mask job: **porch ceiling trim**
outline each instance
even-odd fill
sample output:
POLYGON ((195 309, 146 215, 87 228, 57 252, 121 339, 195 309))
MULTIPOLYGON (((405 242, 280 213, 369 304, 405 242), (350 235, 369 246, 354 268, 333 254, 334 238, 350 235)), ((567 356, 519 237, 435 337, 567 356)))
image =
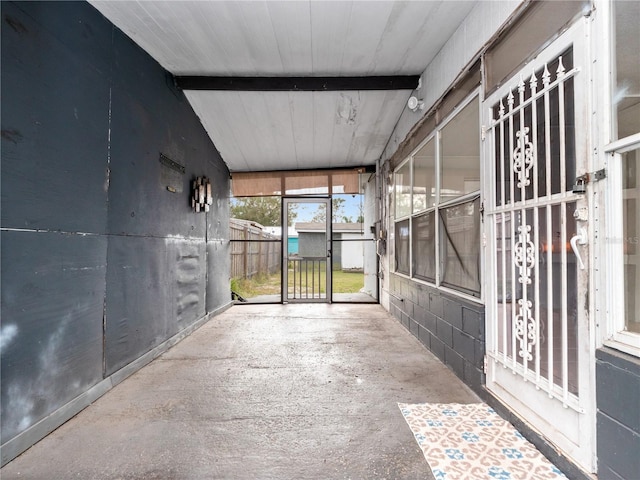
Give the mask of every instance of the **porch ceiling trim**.
POLYGON ((312 76, 270 77, 259 76, 255 77, 241 76, 175 76, 176 86, 183 90, 249 91, 355 91, 376 90, 380 91, 389 90, 414 90, 418 87, 420 75, 399 75, 397 76, 312 76))

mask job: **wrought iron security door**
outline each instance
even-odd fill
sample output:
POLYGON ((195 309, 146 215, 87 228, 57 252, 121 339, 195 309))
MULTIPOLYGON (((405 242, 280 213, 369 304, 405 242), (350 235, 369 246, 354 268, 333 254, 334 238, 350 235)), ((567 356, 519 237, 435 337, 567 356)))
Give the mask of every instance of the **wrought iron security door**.
POLYGON ((587 171, 586 133, 588 128, 586 103, 587 75, 576 63, 581 51, 575 36, 567 34, 485 101, 487 158, 490 175, 486 182, 492 191, 487 195, 486 227, 489 241, 487 255, 490 291, 487 300, 487 386, 493 393, 541 431, 577 462, 590 471, 593 466, 593 398, 590 358, 588 295, 588 196, 573 191, 576 178, 587 171))

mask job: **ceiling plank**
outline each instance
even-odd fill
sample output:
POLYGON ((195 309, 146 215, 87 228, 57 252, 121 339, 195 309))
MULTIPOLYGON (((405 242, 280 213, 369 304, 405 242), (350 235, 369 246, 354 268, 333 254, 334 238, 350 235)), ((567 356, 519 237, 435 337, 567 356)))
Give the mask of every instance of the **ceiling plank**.
MULTIPOLYGON (((264 0, 169 1, 163 0, 88 0, 103 14, 144 49, 174 76, 231 171, 241 171, 349 167, 375 163, 380 157, 419 80, 418 73, 423 72, 475 5, 478 0, 429 0, 413 2, 404 0, 341 0, 333 1, 299 0, 294 1, 264 0)), ((463 46, 453 46, 451 51, 457 51, 463 46)))
POLYGON ((176 85, 183 90, 210 90, 243 91, 347 91, 356 90, 360 91, 371 90, 413 90, 417 88, 419 80, 419 75, 400 75, 396 76, 373 76, 309 77, 262 77, 230 76, 175 76, 176 85))

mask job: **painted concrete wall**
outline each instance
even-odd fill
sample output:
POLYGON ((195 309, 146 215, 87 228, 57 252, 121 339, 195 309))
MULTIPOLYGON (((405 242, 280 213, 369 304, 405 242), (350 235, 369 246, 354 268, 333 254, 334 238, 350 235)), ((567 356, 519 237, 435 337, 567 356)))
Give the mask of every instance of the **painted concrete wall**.
POLYGON ((364 265, 364 246, 365 242, 361 239, 364 237, 360 234, 341 233, 341 240, 357 240, 355 241, 346 241, 341 244, 342 253, 341 258, 341 266, 343 270, 356 270, 363 271, 364 265))
POLYGON ((421 87, 410 94, 424 101, 425 110, 415 113, 406 108, 398 121, 391 138, 382 156, 382 160, 390 158, 411 129, 421 117, 421 113, 428 111, 453 83, 456 78, 483 47, 523 2, 519 0, 488 0, 478 2, 470 13, 421 75, 421 87))
POLYGON ((7 445, 135 360, 229 303, 228 199, 229 173, 182 92, 175 90, 170 75, 86 2, 2 2, 2 189, 1 248, 2 274, 1 382, 3 462, 7 461, 7 445), (207 175, 213 183, 214 205, 210 213, 193 213, 190 204, 190 183, 194 176, 207 175), (182 173, 164 166, 159 160, 161 152, 185 167, 182 173), (168 183, 176 188, 176 194, 167 189, 168 183))
MULTIPOLYGON (((421 118, 447 90, 463 70, 509 18, 524 3, 519 0, 490 0, 477 3, 471 12, 460 25, 442 49, 421 75, 421 87, 410 94, 424 100, 425 110, 415 113, 406 108, 402 114, 384 151, 378 166, 379 180, 382 184, 380 195, 385 208, 381 212, 381 228, 388 236, 385 246, 387 253, 392 252, 393 236, 393 217, 389 210, 391 199, 388 189, 388 164, 384 163, 392 157, 409 132, 421 118)), ((380 302, 385 308, 390 309, 390 273, 394 268, 392 256, 387 254, 380 259, 383 272, 380 288, 380 302)))
POLYGON ((392 273, 391 280, 390 313, 396 317, 405 327, 479 395, 484 396, 483 386, 485 382, 483 370, 483 358, 485 353, 484 320, 484 306, 463 300, 455 295, 446 294, 426 285, 420 284, 392 273))
MULTIPOLYGON (((383 161, 392 156, 410 131, 422 117, 424 113, 428 112, 472 62, 476 59, 490 41, 494 41, 504 28, 508 28, 514 15, 531 2, 524 0, 484 0, 478 2, 438 53, 421 74, 420 87, 409 94, 415 96, 424 102, 424 109, 413 112, 406 107, 403 112, 381 157, 383 161)), ((568 0, 562 3, 572 3, 572 0, 568 0)))
MULTIPOLYGON (((484 307, 456 296, 443 293, 436 289, 394 274, 394 263, 392 253, 394 239, 393 232, 394 219, 391 213, 381 220, 388 234, 387 254, 382 260, 385 270, 382 282, 381 303, 435 354, 478 393, 483 393, 481 387, 485 383, 482 371, 482 360, 485 352, 484 331, 484 307)), ((421 88, 412 93, 425 102, 426 111, 444 94, 456 78, 522 2, 517 1, 503 2, 488 1, 477 4, 422 75, 421 88)), ((399 120, 383 156, 384 161, 393 155, 421 115, 406 109, 399 120)), ((392 211, 391 194, 383 189, 387 212, 392 211)), ((384 171, 380 178, 386 180, 384 171)))
POLYGON ((597 436, 598 480, 630 480, 639 478, 640 472, 640 416, 639 404, 640 394, 640 359, 608 348, 597 350, 596 356, 597 410, 597 436))

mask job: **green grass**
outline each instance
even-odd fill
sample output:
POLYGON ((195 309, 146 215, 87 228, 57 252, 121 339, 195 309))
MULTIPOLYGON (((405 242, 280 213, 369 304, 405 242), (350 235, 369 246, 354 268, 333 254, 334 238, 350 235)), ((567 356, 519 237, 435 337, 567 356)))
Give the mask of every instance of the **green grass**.
POLYGON ((231 289, 243 297, 250 298, 260 295, 279 295, 281 292, 281 277, 279 272, 276 274, 268 275, 260 274, 248 279, 238 278, 231 279, 231 289))
MULTIPOLYGON (((231 289, 243 297, 250 298, 260 295, 280 295, 281 291, 281 275, 278 273, 271 275, 258 275, 252 278, 248 279, 235 278, 231 280, 231 289)), ((357 293, 364 285, 364 274, 361 272, 344 272, 339 270, 332 272, 333 288, 333 293, 357 293)), ((320 275, 320 293, 325 293, 324 285, 326 281, 326 275, 323 270, 320 275)), ((290 268, 288 275, 288 282, 291 290, 293 287, 293 272, 290 268)), ((315 281, 316 292, 318 288, 318 276, 316 272, 315 281)), ((308 282, 311 290, 311 275, 309 270, 308 282)), ((305 280, 304 275, 302 281, 304 290, 305 280)))
POLYGON ((364 273, 360 272, 353 272, 336 271, 332 272, 333 286, 333 293, 358 293, 364 286, 364 273))

